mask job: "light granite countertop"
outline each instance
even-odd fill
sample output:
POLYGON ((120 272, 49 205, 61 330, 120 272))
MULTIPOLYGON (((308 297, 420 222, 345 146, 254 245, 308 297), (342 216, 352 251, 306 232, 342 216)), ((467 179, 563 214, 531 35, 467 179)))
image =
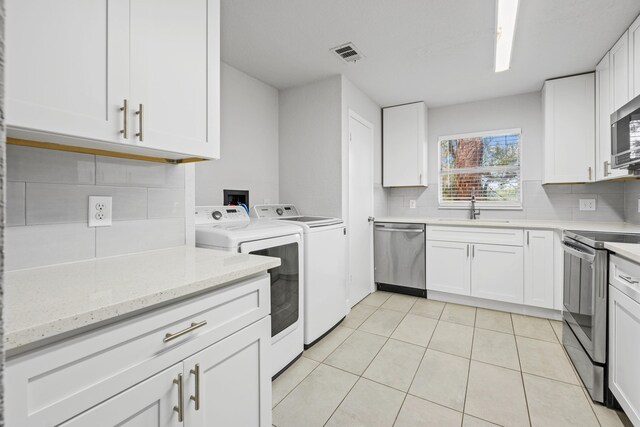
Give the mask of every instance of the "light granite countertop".
POLYGON ((10 272, 5 276, 5 333, 4 337, 5 349, 12 353, 22 351, 21 347, 33 347, 35 342, 52 341, 53 337, 62 336, 125 315, 166 304, 202 291, 212 290, 280 265, 280 259, 184 246, 174 248, 10 272))
POLYGON ((640 233, 640 225, 620 222, 573 221, 535 220, 483 220, 430 218, 420 217, 376 217, 375 222, 412 223, 431 225, 464 226, 502 228, 548 229, 561 231, 568 230, 599 231, 621 232, 640 233))
POLYGON ((640 264, 640 244, 626 243, 620 243, 606 242, 604 245, 606 249, 632 261, 640 264))

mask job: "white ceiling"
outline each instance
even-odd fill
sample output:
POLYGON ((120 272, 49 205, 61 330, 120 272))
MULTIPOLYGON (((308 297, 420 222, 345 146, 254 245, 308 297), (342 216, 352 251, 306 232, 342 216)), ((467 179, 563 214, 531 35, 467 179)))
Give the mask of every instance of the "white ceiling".
POLYGON ((640 12, 640 0, 521 0, 510 71, 494 73, 495 0, 222 0, 222 60, 233 66, 279 89, 300 85, 332 75, 342 73, 381 106, 423 100, 431 107, 523 93, 540 90, 544 79, 590 71, 640 12), (353 42, 366 58, 354 64, 343 63, 329 49, 347 42, 353 42))

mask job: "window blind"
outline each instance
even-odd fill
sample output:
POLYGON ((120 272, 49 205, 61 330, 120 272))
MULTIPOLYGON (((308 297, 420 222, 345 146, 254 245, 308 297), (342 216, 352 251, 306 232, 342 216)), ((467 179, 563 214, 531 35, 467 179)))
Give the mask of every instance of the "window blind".
POLYGON ((439 200, 441 205, 467 205, 474 191, 478 205, 493 206, 516 207, 521 206, 521 172, 520 167, 521 157, 520 148, 521 134, 519 130, 480 133, 476 135, 472 134, 440 138, 439 143, 439 200))

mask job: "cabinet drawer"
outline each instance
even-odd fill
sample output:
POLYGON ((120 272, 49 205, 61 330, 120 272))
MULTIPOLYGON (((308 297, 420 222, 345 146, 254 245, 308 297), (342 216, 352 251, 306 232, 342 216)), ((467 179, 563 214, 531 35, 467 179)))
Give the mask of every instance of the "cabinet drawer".
POLYGON ((270 282, 267 273, 253 278, 145 313, 8 360, 6 372, 7 400, 7 425, 33 426, 56 425, 126 389, 268 315, 270 310, 270 282), (193 326, 190 331, 175 335, 193 326), (176 338, 167 341, 168 334, 176 338))
POLYGON ((427 226, 427 240, 473 243, 496 244, 518 246, 523 246, 523 229, 495 228, 466 227, 444 226, 427 226))

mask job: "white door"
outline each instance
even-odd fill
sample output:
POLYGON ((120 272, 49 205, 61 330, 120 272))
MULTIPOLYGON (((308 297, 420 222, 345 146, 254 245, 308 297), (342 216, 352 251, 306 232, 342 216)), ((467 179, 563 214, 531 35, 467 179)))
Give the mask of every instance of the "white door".
POLYGON ((120 110, 125 99, 129 98, 129 0, 9 0, 7 4, 6 37, 6 118, 9 128, 9 136, 20 137, 19 130, 34 130, 112 142, 127 142, 122 134, 124 115, 120 110))
POLYGON ((427 290, 432 290, 463 295, 470 295, 470 244, 457 242, 427 241, 427 248, 426 252, 427 260, 427 290))
POLYGON ((348 295, 350 307, 354 305, 368 295, 374 290, 373 273, 373 238, 372 223, 369 219, 373 214, 373 126, 353 112, 350 112, 349 121, 349 152, 348 229, 347 227, 349 254, 349 286, 348 295))
POLYGON ((60 425, 62 427, 110 427, 114 426, 133 427, 175 427, 183 425, 179 418, 179 413, 173 409, 178 406, 179 392, 178 380, 183 373, 183 364, 179 363, 161 372, 70 420, 60 425))
POLYGON ((475 244, 471 246, 471 296, 520 304, 524 303, 523 264, 523 248, 514 246, 475 244))
POLYGON ((270 348, 270 318, 265 318, 198 353, 184 361, 185 389, 185 425, 191 427, 230 426, 271 426, 271 401, 270 348))
POLYGON ((554 305, 554 232, 545 230, 527 230, 524 252, 524 303, 528 305, 553 309, 554 305))
POLYGON ((613 286, 609 286, 609 386, 613 393, 634 425, 639 425, 640 421, 640 369, 637 364, 640 359, 640 316, 640 305, 613 286))
POLYGON ((612 102, 611 109, 611 113, 619 109, 629 101, 629 61, 628 38, 628 30, 610 50, 611 82, 611 96, 612 102))
POLYGON ((639 16, 629 29, 629 33, 628 37, 629 41, 629 73, 630 95, 631 99, 639 95, 640 95, 640 18, 639 16))
POLYGON ((140 103, 144 108, 141 114, 136 114, 133 127, 137 134, 136 145, 159 149, 219 158, 217 112, 219 105, 219 0, 131 0, 131 81, 133 109, 140 113, 140 103))

